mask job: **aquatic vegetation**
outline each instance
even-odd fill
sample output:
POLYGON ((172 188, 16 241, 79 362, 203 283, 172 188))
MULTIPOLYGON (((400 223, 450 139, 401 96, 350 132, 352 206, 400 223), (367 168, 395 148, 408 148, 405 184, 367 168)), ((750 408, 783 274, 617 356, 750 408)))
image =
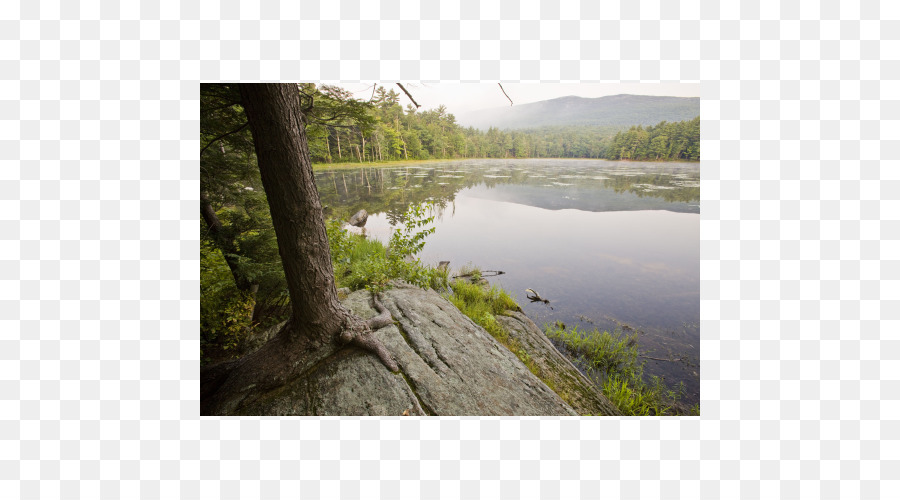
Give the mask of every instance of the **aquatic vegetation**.
MULTIPOLYGON (((656 376, 652 376, 645 380, 644 373, 644 362, 639 360, 640 354, 637 343, 637 334, 612 333, 595 329, 591 331, 578 331, 577 326, 567 330, 564 325, 558 323, 554 325, 545 325, 545 332, 549 338, 559 341, 582 361, 592 376, 598 380, 604 394, 624 415, 674 415, 690 413, 694 415, 694 409, 683 409, 678 403, 685 393, 684 383, 680 383, 674 387, 667 386, 664 380, 656 376)), ((697 415, 699 413, 699 405, 695 405, 697 415)))

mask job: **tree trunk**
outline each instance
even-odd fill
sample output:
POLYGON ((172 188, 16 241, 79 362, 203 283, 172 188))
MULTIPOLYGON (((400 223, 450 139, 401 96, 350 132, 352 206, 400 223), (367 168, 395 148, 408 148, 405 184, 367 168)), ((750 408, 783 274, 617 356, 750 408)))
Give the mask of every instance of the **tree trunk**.
POLYGON ((328 243, 321 206, 311 166, 305 129, 302 123, 299 96, 294 86, 242 85, 242 97, 254 139, 262 182, 269 200, 271 214, 291 298, 292 310, 295 318, 302 318, 303 325, 295 320, 295 326, 333 332, 340 321, 333 317, 343 312, 337 298, 328 243))
POLYGON ((340 142, 340 130, 338 129, 334 132, 336 132, 337 146, 339 156, 339 160, 343 161, 342 160, 342 156, 340 142))
POLYGON ((242 104, 249 120, 262 181, 266 192, 290 296, 292 316, 282 330, 261 349, 234 362, 219 365, 201 374, 201 414, 231 414, 271 390, 300 375, 350 342, 375 352, 391 370, 397 370, 397 366, 385 349, 371 335, 370 324, 351 314, 338 300, 323 216, 313 174, 297 86, 290 84, 245 84, 241 86, 242 104))
POLYGON ((328 163, 332 163, 332 157, 330 147, 330 141, 328 135, 327 133, 325 139, 326 139, 327 153, 327 159, 328 163))
POLYGON ((210 236, 222 253, 225 260, 232 274, 236 286, 240 291, 249 292, 251 288, 252 284, 240 269, 238 261, 238 256, 239 250, 233 239, 224 233, 223 226, 211 204, 211 203, 206 193, 201 192, 200 201, 201 215, 207 225, 210 236))

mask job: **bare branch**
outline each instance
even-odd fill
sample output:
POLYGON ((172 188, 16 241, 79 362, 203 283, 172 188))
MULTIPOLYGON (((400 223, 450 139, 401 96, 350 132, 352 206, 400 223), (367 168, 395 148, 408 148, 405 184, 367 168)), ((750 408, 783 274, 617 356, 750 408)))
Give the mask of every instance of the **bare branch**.
POLYGON ((509 99, 511 107, 513 105, 513 101, 511 99, 505 91, 500 83, 498 81, 498 84, 506 97, 509 99))
MULTIPOLYGON (((368 91, 370 87, 367 86, 367 87, 363 89, 358 91, 352 92, 352 94, 358 94, 363 92, 367 92, 368 91)), ((374 85, 374 83, 372 87, 376 86, 374 85)))
POLYGON ((224 138, 228 136, 236 133, 242 130, 248 126, 250 122, 246 122, 236 129, 225 133, 217 137, 212 140, 205 146, 201 149, 200 153, 201 157, 207 148, 208 149, 211 145, 224 138))
POLYGON ((309 106, 302 106, 302 98, 301 101, 301 110, 305 115, 311 112, 314 106, 314 96, 307 93, 302 89, 298 83, 298 89, 300 94, 309 100, 309 106))
POLYGON ((416 108, 420 108, 421 107, 414 99, 408 91, 404 88, 402 84, 398 83, 396 84, 401 88, 411 101, 415 104, 416 108))

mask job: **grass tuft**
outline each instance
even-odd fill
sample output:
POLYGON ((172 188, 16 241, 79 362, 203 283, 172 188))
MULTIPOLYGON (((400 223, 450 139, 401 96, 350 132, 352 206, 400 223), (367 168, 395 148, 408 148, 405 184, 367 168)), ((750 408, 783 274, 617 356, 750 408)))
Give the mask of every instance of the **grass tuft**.
MULTIPOLYGON (((684 413, 676 403, 684 396, 684 384, 681 383, 674 387, 668 387, 661 378, 652 375, 648 380, 644 380, 644 363, 640 361, 636 334, 611 333, 607 331, 579 331, 576 326, 568 330, 558 325, 545 325, 545 331, 548 337, 560 341, 571 351, 580 357, 594 377, 600 381, 602 392, 624 415, 672 415, 684 413)), ((687 413, 699 415, 699 404, 687 413)))

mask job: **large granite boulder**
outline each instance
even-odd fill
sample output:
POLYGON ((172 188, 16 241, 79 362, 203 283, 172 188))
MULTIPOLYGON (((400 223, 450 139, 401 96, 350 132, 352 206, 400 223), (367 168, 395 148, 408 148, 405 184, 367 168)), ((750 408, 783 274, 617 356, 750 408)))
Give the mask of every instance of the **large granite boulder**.
MULTIPOLYGON (((346 347, 298 379, 265 395, 252 405, 242 409, 240 413, 256 415, 551 415, 618 414, 605 398, 590 387, 577 370, 563 358, 530 320, 518 312, 507 318, 499 318, 533 353, 532 358, 540 361, 543 370, 562 370, 553 382, 566 381, 567 398, 573 402, 574 408, 528 370, 517 357, 433 290, 425 290, 405 284, 399 284, 381 295, 381 300, 396 322, 375 332, 400 366, 400 373, 392 373, 372 354, 353 347, 346 347)), ((367 319, 377 315, 369 291, 352 292, 343 303, 356 314, 367 319)))

